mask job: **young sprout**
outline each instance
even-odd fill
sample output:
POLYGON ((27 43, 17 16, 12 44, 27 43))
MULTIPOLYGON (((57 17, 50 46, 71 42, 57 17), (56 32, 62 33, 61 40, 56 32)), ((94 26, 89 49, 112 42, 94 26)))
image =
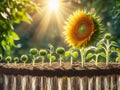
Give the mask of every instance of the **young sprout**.
POLYGON ((115 43, 110 41, 111 35, 112 34, 109 33, 105 34, 104 38, 98 42, 97 46, 98 44, 98 46, 101 45, 101 46, 104 51, 104 53, 103 51, 101 55, 105 57, 106 59, 106 65, 108 65, 109 59, 111 52, 111 50, 110 50, 112 46, 114 46, 115 43))
MULTIPOLYGON (((52 60, 50 61, 55 61, 56 59, 57 58, 53 55, 47 54, 47 58, 50 59, 52 60)), ((51 65, 50 64, 50 66, 51 66, 51 65)))
POLYGON ((52 63, 52 58, 51 57, 54 51, 54 49, 53 45, 49 44, 48 43, 49 50, 48 48, 49 54, 47 56, 50 61, 49 62, 50 67, 52 65, 51 61, 52 63))
POLYGON ((8 64, 12 61, 12 57, 11 56, 7 56, 5 59, 8 65, 10 65, 8 64))
POLYGON ((20 58, 20 59, 24 64, 25 67, 27 60, 28 62, 28 56, 26 55, 22 55, 20 58))
MULTIPOLYGON (((79 55, 77 51, 73 51, 72 53, 72 57, 75 59, 77 59, 79 55)), ((72 59, 71 64, 72 66, 73 61, 72 59)))
POLYGON ((0 56, 0 61, 2 61, 3 57, 1 53, 0 56))
POLYGON ((19 63, 19 58, 18 57, 14 57, 14 59, 13 59, 15 64, 15 66, 18 61, 19 63))
POLYGON ((79 55, 77 51, 74 51, 74 49, 70 49, 70 50, 65 52, 65 58, 70 58, 70 63, 72 67, 73 64, 73 59, 79 58, 78 57, 79 55))
POLYGON ((96 47, 92 46, 93 49, 95 53, 91 53, 91 52, 87 54, 86 59, 89 59, 93 57, 94 55, 95 57, 95 61, 93 58, 91 62, 93 62, 94 61, 96 66, 98 66, 98 59, 101 54, 99 51, 101 48, 102 47, 98 48, 100 47, 96 47))
POLYGON ((65 49, 63 47, 59 47, 56 49, 56 53, 59 55, 60 67, 62 64, 62 60, 64 59, 65 49))
POLYGON ((47 55, 47 51, 45 49, 41 49, 39 52, 40 57, 41 55, 42 62, 42 66, 44 66, 45 55, 46 56, 47 55))
POLYGON ((93 48, 95 47, 90 46, 92 47, 81 47, 80 49, 81 59, 82 67, 84 67, 86 56, 88 51, 92 49, 93 48))
POLYGON ((36 65, 35 64, 35 60, 37 60, 36 54, 37 55, 38 54, 38 50, 35 48, 31 48, 30 51, 29 51, 32 57, 32 66, 36 65))

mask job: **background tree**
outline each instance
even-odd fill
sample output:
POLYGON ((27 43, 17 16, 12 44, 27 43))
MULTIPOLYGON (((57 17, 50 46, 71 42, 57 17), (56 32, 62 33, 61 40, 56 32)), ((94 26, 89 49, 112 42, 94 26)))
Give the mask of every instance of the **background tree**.
POLYGON ((36 3, 35 4, 34 0, 0 0, 0 49, 1 49, 0 51, 3 52, 4 50, 8 50, 9 51, 13 45, 14 46, 15 46, 15 42, 13 41, 18 40, 19 40, 19 37, 17 33, 15 33, 14 29, 14 25, 19 24, 22 22, 25 22, 31 24, 32 18, 31 20, 30 14, 35 11, 38 11, 39 13, 39 9, 40 9, 36 3))

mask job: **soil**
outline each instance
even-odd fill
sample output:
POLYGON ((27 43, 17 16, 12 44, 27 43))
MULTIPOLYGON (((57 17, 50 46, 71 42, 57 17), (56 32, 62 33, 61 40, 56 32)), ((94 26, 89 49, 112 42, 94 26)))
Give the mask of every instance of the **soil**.
POLYGON ((62 67, 61 65, 60 67, 58 62, 53 62, 51 67, 50 65, 49 67, 49 63, 45 63, 43 67, 41 64, 42 63, 36 63, 34 67, 33 68, 32 64, 26 64, 26 66, 22 66, 24 65, 21 63, 20 63, 16 65, 14 63, 10 63, 9 65, 2 63, 4 64, 0 64, 0 75, 4 74, 15 75, 24 75, 41 76, 59 76, 57 77, 66 76, 70 77, 73 76, 86 76, 90 77, 92 76, 109 75, 116 75, 120 74, 120 65, 119 63, 115 63, 113 62, 109 63, 109 64, 107 67, 105 63, 98 63, 98 67, 93 64, 95 63, 86 63, 84 67, 81 67, 81 63, 77 62, 72 64, 74 65, 72 67, 69 62, 62 63, 62 67))

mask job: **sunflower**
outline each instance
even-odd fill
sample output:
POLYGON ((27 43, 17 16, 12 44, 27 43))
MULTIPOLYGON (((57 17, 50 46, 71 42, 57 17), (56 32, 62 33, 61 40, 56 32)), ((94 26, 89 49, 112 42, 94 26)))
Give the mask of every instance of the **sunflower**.
POLYGON ((100 19, 93 14, 89 13, 85 12, 87 11, 82 11, 78 10, 74 12, 73 15, 70 15, 66 23, 64 24, 66 24, 64 28, 65 29, 64 33, 65 37, 65 39, 69 45, 74 47, 87 46, 90 42, 94 41, 95 37, 96 39, 98 35, 99 36, 101 28, 100 19))

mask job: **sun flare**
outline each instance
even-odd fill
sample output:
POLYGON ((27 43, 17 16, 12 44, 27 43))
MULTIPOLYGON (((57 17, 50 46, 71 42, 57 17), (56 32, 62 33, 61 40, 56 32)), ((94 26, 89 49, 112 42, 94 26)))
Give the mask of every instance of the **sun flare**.
POLYGON ((48 5, 48 9, 54 11, 56 11, 59 7, 59 2, 60 4, 59 0, 49 0, 48 5))

